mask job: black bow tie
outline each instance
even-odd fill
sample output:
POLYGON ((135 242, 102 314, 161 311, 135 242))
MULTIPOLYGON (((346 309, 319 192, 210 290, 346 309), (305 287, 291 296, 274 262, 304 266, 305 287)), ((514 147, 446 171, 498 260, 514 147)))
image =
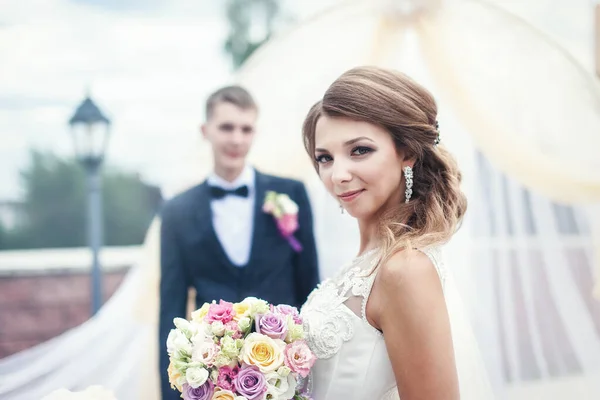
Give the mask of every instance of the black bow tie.
POLYGON ((210 186, 210 191, 212 198, 217 199, 221 199, 228 195, 231 195, 243 197, 248 197, 249 193, 248 186, 244 185, 234 189, 225 189, 221 187, 217 186, 210 186))

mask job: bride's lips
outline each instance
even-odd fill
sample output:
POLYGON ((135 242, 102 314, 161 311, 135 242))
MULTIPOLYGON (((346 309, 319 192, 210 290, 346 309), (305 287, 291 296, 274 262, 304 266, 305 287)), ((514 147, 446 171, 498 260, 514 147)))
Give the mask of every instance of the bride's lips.
POLYGON ((361 194, 364 190, 365 189, 359 189, 361 190, 349 191, 344 193, 340 195, 338 195, 339 199, 345 202, 349 202, 353 200, 361 194))

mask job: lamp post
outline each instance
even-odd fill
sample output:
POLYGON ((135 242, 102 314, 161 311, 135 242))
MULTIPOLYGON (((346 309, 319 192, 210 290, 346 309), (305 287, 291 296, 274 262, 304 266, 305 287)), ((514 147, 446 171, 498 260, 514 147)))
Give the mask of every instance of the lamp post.
POLYGON ((99 255, 103 242, 103 232, 101 175, 100 173, 110 133, 110 121, 102 113, 88 95, 78 107, 69 122, 74 143, 76 156, 86 172, 88 188, 88 201, 87 224, 89 245, 92 255, 91 284, 92 291, 91 306, 92 315, 95 315, 102 305, 102 276, 99 255))

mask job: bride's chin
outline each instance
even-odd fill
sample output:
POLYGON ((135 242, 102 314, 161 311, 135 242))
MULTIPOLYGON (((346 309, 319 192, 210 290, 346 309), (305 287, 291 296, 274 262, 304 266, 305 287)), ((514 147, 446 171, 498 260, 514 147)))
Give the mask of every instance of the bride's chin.
POLYGON ((350 207, 346 209, 346 213, 352 217, 359 220, 363 219, 368 218, 368 214, 356 207, 350 207))

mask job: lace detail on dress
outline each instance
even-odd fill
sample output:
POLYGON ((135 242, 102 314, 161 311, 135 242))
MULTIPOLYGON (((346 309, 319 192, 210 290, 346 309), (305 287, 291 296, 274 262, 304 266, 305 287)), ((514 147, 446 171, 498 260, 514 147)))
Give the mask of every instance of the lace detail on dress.
MULTIPOLYGON (((336 354, 344 343, 352 338, 354 331, 353 310, 344 304, 350 297, 367 297, 373 283, 375 274, 365 275, 369 268, 361 267, 361 262, 376 251, 371 250, 353 260, 350 265, 342 270, 335 278, 326 280, 317 286, 309 296, 301 311, 303 317, 307 343, 316 356, 321 359, 329 358, 336 354)), ((363 309, 362 315, 355 314, 366 322, 363 309)), ((368 267, 373 266, 373 260, 368 267)))
MULTIPOLYGON (((356 258, 346 267, 341 270, 334 278, 326 280, 317 286, 309 296, 301 311, 303 317, 307 343, 316 356, 321 359, 330 358, 338 352, 344 343, 350 340, 354 333, 355 316, 359 318, 364 323, 377 335, 383 334, 369 323, 366 316, 366 309, 369 297, 377 274, 377 268, 374 268, 381 258, 375 255, 378 249, 373 249, 356 258)), ((430 259, 434 265, 444 288, 446 276, 441 259, 439 248, 435 247, 422 250, 430 259)))
POLYGON ((335 354, 341 347, 343 343, 351 339, 353 334, 353 329, 352 316, 339 307, 341 303, 335 287, 330 280, 326 280, 315 289, 308 298, 307 302, 301 312, 303 316, 303 326, 306 333, 306 339, 309 346, 318 358, 322 359, 329 358, 335 354), (304 315, 310 312, 310 319, 304 315))
POLYGON ((392 388, 384 394, 384 396, 379 400, 400 400, 399 393, 398 395, 398 390, 396 386, 395 386, 392 388))

